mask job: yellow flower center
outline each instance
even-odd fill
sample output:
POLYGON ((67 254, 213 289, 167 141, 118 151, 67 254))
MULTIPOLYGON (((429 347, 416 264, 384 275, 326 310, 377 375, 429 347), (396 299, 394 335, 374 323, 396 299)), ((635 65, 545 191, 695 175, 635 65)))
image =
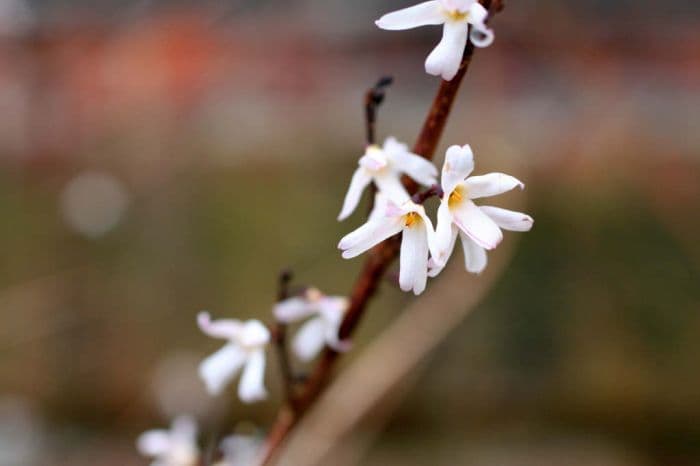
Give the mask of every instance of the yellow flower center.
POLYGON ((450 194, 448 200, 448 207, 453 208, 462 202, 462 201, 466 196, 466 188, 462 186, 457 186, 450 194))
POLYGON ((409 213, 405 215, 404 219, 406 227, 410 227, 417 223, 421 221, 421 219, 418 213, 414 212, 409 212, 409 213))
POLYGON ((455 21, 463 21, 467 20, 469 16, 469 12, 461 12, 458 10, 446 10, 445 13, 450 20, 455 21))

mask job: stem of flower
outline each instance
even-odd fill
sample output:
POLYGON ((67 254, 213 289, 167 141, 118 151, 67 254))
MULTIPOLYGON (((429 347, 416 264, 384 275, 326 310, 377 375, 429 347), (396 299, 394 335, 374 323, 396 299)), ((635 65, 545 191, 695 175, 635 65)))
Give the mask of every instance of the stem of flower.
MULTIPOLYGON (((328 381, 339 353, 327 347, 297 398, 292 402, 293 410, 288 406, 283 406, 268 436, 262 464, 267 465, 272 464, 282 444, 306 410, 314 403, 328 381)), ((362 270, 354 285, 350 298, 350 304, 339 331, 339 339, 348 340, 357 326, 370 300, 374 295, 387 269, 398 255, 400 247, 400 236, 396 236, 378 245, 370 252, 362 270)), ((461 83, 471 62, 474 50, 470 41, 467 46, 457 75, 450 81, 442 81, 427 115, 413 151, 427 159, 432 159, 444 129, 461 83)), ((367 112, 367 141, 374 141, 374 113, 367 112)), ((410 178, 404 177, 403 182, 410 194, 414 194, 419 186, 410 178)), ((495 1, 490 13, 498 12, 502 6, 501 1, 495 1)), ((490 0, 482 0, 482 4, 488 9, 492 6, 490 0)))
MULTIPOLYGON (((292 370, 286 343, 286 325, 277 321, 272 328, 272 337, 274 341, 283 382, 286 401, 293 407, 295 398, 294 391, 295 377, 292 370)), ((291 270, 285 269, 280 272, 279 276, 277 300, 282 301, 289 297, 289 285, 293 277, 291 270)))
POLYGON ((368 146, 376 143, 376 137, 375 130, 377 110, 385 98, 385 89, 393 83, 393 77, 389 76, 385 76, 380 78, 374 86, 367 91, 364 101, 366 132, 366 141, 368 146))

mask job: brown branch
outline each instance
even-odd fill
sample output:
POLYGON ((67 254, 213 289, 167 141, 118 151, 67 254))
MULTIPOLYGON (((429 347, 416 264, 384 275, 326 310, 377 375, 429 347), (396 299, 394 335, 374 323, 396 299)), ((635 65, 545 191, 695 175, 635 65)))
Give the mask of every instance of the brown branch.
MULTIPOLYGON (((378 245, 371 251, 353 288, 350 299, 350 304, 339 331, 339 339, 344 340, 351 336, 358 324, 370 300, 375 294, 385 272, 398 255, 400 247, 400 236, 396 236, 378 245)), ((299 397, 295 399, 291 409, 287 406, 282 408, 268 436, 263 464, 270 464, 289 433, 304 413, 315 401, 330 378, 334 364, 340 354, 327 347, 313 372, 310 375, 299 397)), ((470 41, 467 46, 457 75, 450 81, 442 81, 434 99, 412 152, 431 160, 433 157, 445 127, 459 88, 470 64, 474 50, 470 41)), ((405 177, 403 181, 409 193, 414 194, 417 190, 418 186, 411 178, 405 177)), ((502 8, 501 2, 496 0, 492 13, 502 8)), ((491 4, 490 0, 481 1, 488 8, 491 4)))

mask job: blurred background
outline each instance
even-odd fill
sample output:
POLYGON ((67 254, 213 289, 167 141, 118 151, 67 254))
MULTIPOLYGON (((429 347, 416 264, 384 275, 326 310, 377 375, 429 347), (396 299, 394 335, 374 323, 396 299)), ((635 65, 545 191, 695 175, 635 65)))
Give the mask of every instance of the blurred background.
MULTIPOLYGON (((314 284, 331 294, 346 294, 362 260, 343 261, 335 248, 338 238, 361 222, 359 214, 341 225, 335 221, 350 175, 363 148, 362 95, 384 73, 396 78, 379 116, 378 133, 413 142, 439 82, 423 72, 423 59, 439 39, 439 28, 427 27, 408 32, 379 31, 372 20, 412 1, 249 0, 167 1, 0 0, 0 399, 0 466, 148 465, 135 451, 134 440, 142 430, 169 424, 171 416, 186 412, 199 416, 205 442, 236 424, 262 429, 271 424, 280 390, 273 362, 267 381, 272 401, 245 407, 230 399, 209 400, 195 374, 197 362, 220 345, 195 328, 195 313, 206 308, 216 317, 269 318, 279 269, 293 267, 299 284, 314 284)), ((700 36, 700 3, 693 1, 511 1, 494 21, 496 43, 475 56, 435 162, 440 164, 447 145, 471 143, 479 172, 504 171, 526 181, 527 190, 502 196, 493 203, 526 211, 537 220, 531 234, 506 234, 509 246, 491 255, 511 262, 475 310, 432 355, 383 434, 360 461, 365 465, 465 465, 680 466, 700 464, 700 36)), ((387 283, 355 338, 358 349, 379 333, 412 299, 387 283)))

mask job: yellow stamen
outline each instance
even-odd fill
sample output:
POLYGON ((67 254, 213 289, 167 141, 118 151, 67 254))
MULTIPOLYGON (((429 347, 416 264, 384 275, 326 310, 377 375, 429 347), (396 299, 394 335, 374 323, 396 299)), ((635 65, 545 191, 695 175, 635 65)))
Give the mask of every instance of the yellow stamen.
POLYGON ((446 10, 445 13, 451 21, 463 21, 467 20, 469 16, 469 12, 461 12, 458 10, 446 10))
POLYGON ((466 195, 465 191, 464 193, 465 187, 459 186, 453 190, 448 199, 448 207, 454 207, 459 204, 463 200, 466 195))
POLYGON ((416 223, 420 222, 421 220, 420 216, 415 212, 409 212, 409 213, 405 215, 404 220, 405 218, 405 225, 406 227, 410 227, 414 225, 416 223))

